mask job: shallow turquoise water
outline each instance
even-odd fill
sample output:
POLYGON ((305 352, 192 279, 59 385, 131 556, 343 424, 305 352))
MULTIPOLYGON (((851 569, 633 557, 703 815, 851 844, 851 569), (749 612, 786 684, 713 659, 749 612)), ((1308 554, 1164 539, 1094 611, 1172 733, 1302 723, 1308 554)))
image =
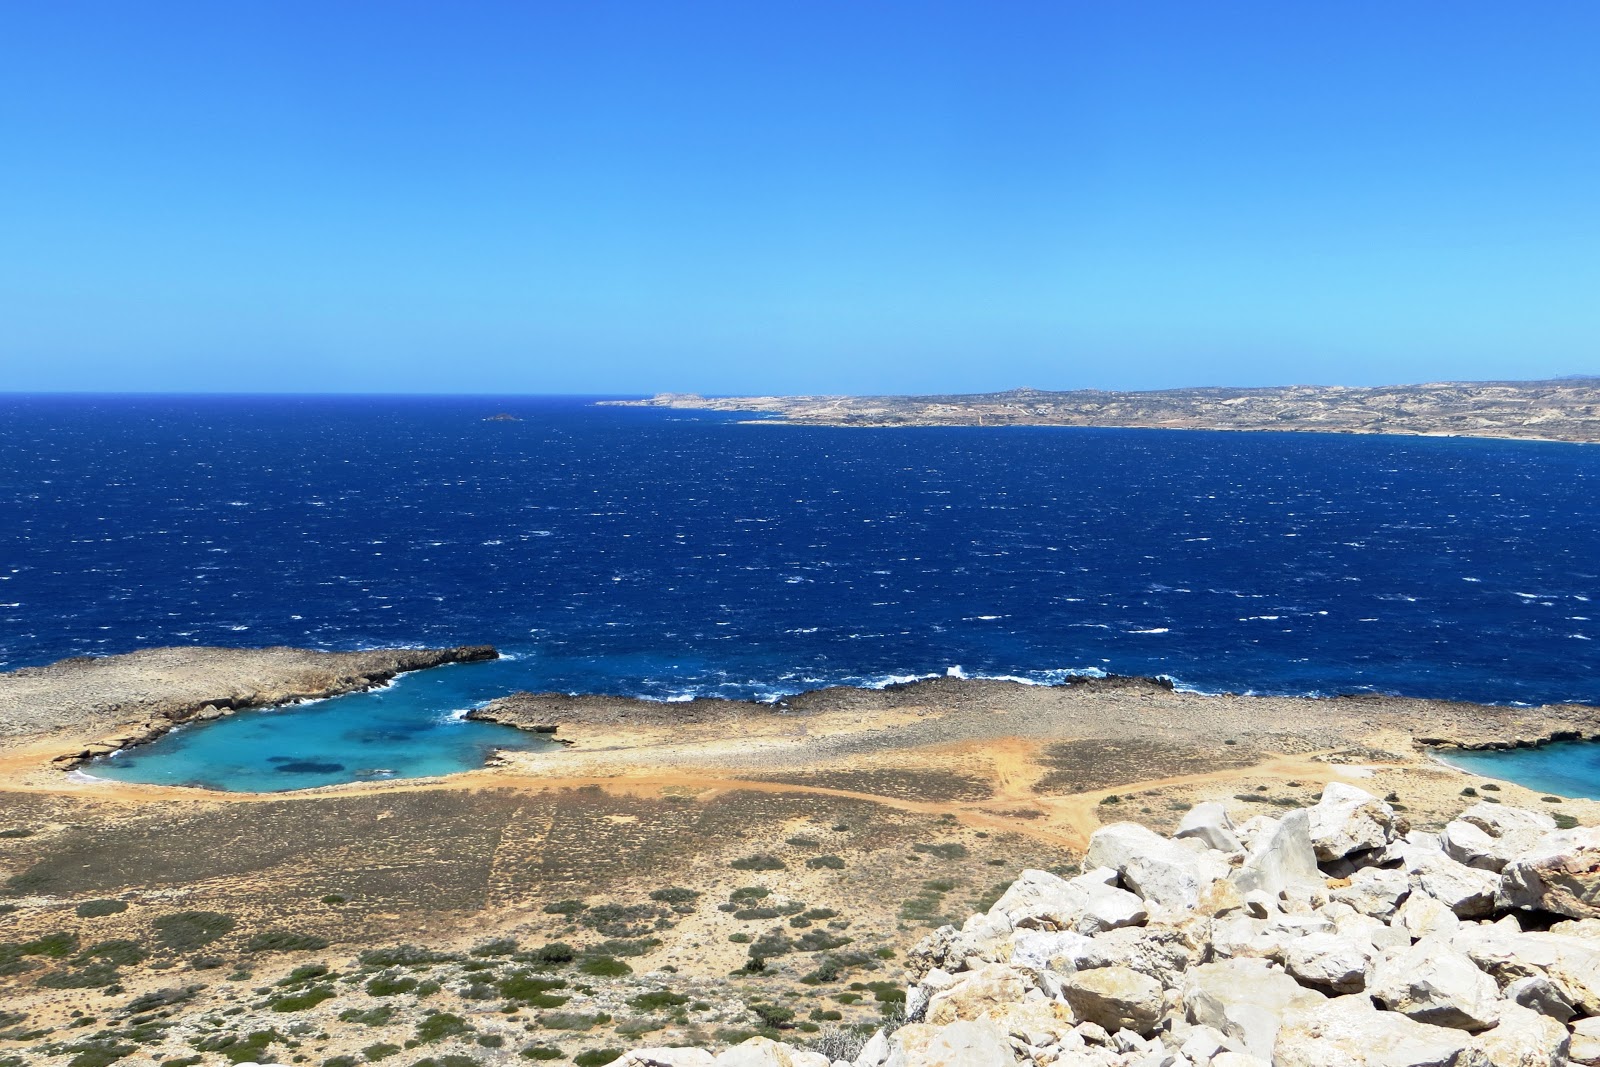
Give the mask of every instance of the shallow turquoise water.
POLYGON ((1593 741, 1556 742, 1539 748, 1455 753, 1448 757, 1447 762, 1475 774, 1510 781, 1528 788, 1567 797, 1600 799, 1600 742, 1593 741))
POLYGON ((430 776, 477 768, 494 749, 559 749, 548 738, 500 725, 461 720, 459 713, 484 700, 516 688, 503 683, 509 667, 504 662, 450 666, 400 677, 390 687, 275 710, 242 712, 223 720, 182 727, 151 744, 98 760, 83 769, 91 775, 128 782, 194 786, 233 791, 273 792, 357 781, 430 776))

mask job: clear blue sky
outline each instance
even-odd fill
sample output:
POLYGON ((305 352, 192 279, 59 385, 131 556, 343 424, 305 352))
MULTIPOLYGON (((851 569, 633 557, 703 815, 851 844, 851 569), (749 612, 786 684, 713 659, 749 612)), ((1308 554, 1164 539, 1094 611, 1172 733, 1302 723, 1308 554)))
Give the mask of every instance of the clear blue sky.
POLYGON ((0 389, 549 392, 862 392, 1388 381, 1600 373, 1600 4, 1581 2, 1072 2, 805 0, 505 2, 12 0, 0 7, 0 389))

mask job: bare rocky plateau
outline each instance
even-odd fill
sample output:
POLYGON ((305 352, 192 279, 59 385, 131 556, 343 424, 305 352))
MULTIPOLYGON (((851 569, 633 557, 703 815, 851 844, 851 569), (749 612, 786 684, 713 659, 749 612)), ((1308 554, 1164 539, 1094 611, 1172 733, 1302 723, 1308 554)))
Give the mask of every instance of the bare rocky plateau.
POLYGON ((1289 386, 1263 388, 1193 388, 1131 392, 1088 390, 1054 391, 1023 388, 997 393, 919 396, 787 396, 708 397, 667 393, 645 400, 601 402, 605 404, 752 413, 783 424, 868 427, 925 426, 1058 426, 1275 431, 1498 437, 1593 443, 1600 440, 1600 378, 1584 377, 1544 381, 1439 383, 1377 387, 1289 386))

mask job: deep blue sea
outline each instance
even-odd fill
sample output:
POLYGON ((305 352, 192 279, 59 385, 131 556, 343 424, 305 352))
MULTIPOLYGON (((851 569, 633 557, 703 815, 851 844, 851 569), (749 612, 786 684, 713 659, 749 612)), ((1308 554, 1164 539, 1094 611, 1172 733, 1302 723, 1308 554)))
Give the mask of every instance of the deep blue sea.
MULTIPOLYGON (((383 698, 449 728, 449 713, 516 687, 676 698, 699 694, 768 697, 832 683, 870 684, 951 670, 1050 681, 1082 670, 1165 675, 1197 690, 1275 693, 1383 692, 1497 702, 1600 701, 1600 447, 1548 443, 1368 436, 1053 428, 856 430, 744 424, 732 415, 596 406, 584 398, 0 398, 0 669, 163 644, 290 645, 337 649, 403 644, 495 643, 510 660, 405 678, 383 698)), ((305 720, 307 710, 247 716, 188 732, 225 739, 257 719, 305 720)))

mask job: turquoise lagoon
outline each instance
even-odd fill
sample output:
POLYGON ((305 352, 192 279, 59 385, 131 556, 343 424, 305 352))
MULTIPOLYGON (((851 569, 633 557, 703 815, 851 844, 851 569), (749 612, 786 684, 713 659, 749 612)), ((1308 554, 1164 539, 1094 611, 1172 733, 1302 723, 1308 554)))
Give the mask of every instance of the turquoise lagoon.
POLYGON ((516 688, 506 684, 509 663, 458 664, 402 676, 384 688, 270 710, 240 712, 226 719, 182 726, 155 742, 95 761, 83 769, 93 776, 125 782, 198 787, 240 792, 275 792, 344 783, 440 775, 478 768, 494 749, 553 750, 560 747, 546 737, 495 724, 467 721, 460 716, 473 705, 516 688))
POLYGON ((1553 742, 1536 748, 1451 753, 1444 761, 1471 773, 1512 782, 1530 789, 1566 797, 1600 799, 1600 741, 1553 742))

